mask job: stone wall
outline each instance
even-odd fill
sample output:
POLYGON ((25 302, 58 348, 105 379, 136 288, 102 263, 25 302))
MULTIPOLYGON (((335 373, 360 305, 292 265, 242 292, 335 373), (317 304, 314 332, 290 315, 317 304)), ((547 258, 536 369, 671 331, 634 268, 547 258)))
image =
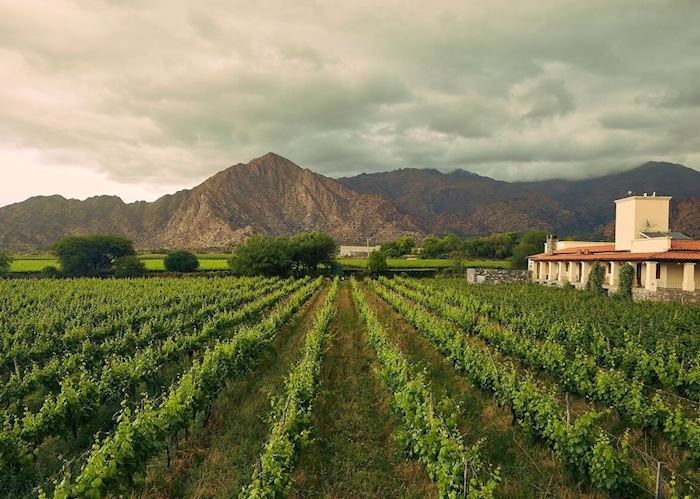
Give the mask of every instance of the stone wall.
POLYGON ((470 268, 466 270, 466 277, 468 282, 473 283, 487 283, 491 284, 504 283, 515 283, 513 282, 523 283, 530 282, 530 275, 528 270, 504 269, 474 268, 470 268))
POLYGON ((667 302, 677 302, 689 304, 700 304, 700 290, 692 291, 685 291, 678 289, 659 288, 655 291, 650 291, 643 288, 635 288, 632 290, 633 294, 633 299, 636 301, 642 301, 646 300, 650 301, 667 302))

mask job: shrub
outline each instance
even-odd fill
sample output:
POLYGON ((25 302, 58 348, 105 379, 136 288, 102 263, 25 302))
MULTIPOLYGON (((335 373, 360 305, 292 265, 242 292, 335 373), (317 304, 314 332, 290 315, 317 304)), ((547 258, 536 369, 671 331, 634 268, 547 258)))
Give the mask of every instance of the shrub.
POLYGON ((385 254, 380 251, 372 251, 369 255, 367 265, 367 269, 370 273, 375 274, 384 271, 388 269, 388 265, 385 254))
POLYGON ((165 270, 173 272, 194 272, 199 266, 199 261, 196 255, 187 251, 176 251, 171 253, 170 253, 165 257, 164 262, 165 270))
POLYGON ((114 261, 114 276, 118 278, 138 277, 144 275, 146 271, 144 263, 135 256, 131 255, 118 258, 114 261))
POLYGON ((619 286, 617 295, 621 298, 632 300, 632 287, 634 276, 634 270, 632 266, 626 263, 620 266, 619 271, 619 278, 618 276, 619 286))
POLYGON ((0 276, 4 275, 9 273, 11 264, 14 259, 8 254, 0 251, 0 276))
POLYGON ((595 262, 590 272, 586 286, 587 290, 597 294, 604 294, 603 283, 603 267, 597 262, 595 262))
POLYGON ((41 271, 41 276, 45 278, 58 278, 62 275, 59 269, 54 266, 45 266, 41 271))

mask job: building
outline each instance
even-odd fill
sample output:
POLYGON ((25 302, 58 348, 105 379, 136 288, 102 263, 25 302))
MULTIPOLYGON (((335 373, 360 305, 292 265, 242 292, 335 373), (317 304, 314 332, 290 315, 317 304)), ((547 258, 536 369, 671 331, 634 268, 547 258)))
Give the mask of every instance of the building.
POLYGON ((370 252, 376 251, 380 251, 380 246, 358 245, 339 245, 339 257, 348 257, 352 258, 357 257, 361 257, 365 258, 368 257, 370 252))
POLYGON ((584 287, 593 265, 598 262, 604 270, 604 287, 614 290, 618 287, 619 265, 629 263, 635 269, 633 286, 638 297, 654 298, 661 294, 663 298, 688 297, 693 301, 700 297, 700 240, 692 240, 683 234, 669 231, 669 221, 670 197, 654 195, 633 196, 616 200, 615 242, 558 241, 556 236, 548 236, 543 253, 529 257, 528 264, 532 280, 543 284, 556 285, 570 284, 576 287, 584 287))

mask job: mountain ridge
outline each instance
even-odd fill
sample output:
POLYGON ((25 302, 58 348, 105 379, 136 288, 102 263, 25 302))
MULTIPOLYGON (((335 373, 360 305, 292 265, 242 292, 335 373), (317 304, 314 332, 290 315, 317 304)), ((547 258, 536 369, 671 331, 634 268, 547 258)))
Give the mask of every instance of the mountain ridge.
POLYGON ((57 195, 37 196, 0 208, 0 247, 13 250, 43 249, 64 235, 108 232, 130 237, 139 249, 175 248, 206 249, 226 249, 255 233, 286 235, 305 230, 324 230, 340 241, 374 240, 385 241, 406 234, 418 237, 449 232, 468 235, 535 229, 562 231, 588 231, 600 228, 607 230, 614 215, 613 199, 626 195, 628 190, 673 195, 672 227, 695 234, 700 233, 700 172, 674 163, 650 162, 620 173, 577 180, 555 179, 531 182, 505 182, 460 169, 447 173, 432 169, 407 168, 335 179, 316 173, 274 153, 268 153, 247 163, 238 163, 218 172, 194 187, 163 196, 152 202, 142 201, 127 203, 117 196, 96 195, 82 201, 57 195))

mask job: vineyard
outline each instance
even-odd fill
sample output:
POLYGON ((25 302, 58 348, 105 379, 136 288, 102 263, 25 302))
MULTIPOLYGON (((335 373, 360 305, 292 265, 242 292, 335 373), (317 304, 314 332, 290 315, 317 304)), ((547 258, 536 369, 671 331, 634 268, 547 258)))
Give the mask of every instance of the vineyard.
POLYGON ((209 277, 131 279, 0 280, 0 497, 447 497, 700 497, 700 307, 677 304, 632 303, 578 291, 527 285, 470 285, 462 279, 410 279, 402 277, 352 280, 209 277))

